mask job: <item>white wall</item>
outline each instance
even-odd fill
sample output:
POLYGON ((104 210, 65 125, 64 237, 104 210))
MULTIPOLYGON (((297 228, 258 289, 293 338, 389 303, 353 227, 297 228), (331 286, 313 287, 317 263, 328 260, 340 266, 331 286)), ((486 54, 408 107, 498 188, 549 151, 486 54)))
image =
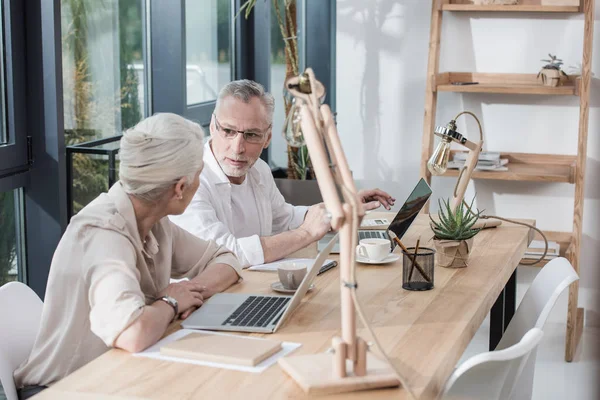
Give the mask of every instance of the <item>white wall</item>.
MULTIPOLYGON (((363 187, 376 185, 395 194, 401 204, 419 176, 431 7, 431 0, 337 0, 337 96, 338 128, 354 174, 363 187)), ((567 66, 581 62, 583 39, 583 15, 521 15, 444 13, 440 71, 463 71, 536 73, 549 52, 562 58, 567 66)), ((559 154, 576 154, 579 104, 579 98, 478 94, 466 95, 443 93, 438 96, 437 124, 444 124, 463 108, 475 112, 483 123, 486 150, 559 154)), ((547 184, 523 182, 478 181, 470 185, 467 198, 477 193, 477 205, 488 213, 507 217, 536 219, 538 226, 546 230, 571 231, 574 186, 567 184, 547 184)), ((600 289, 600 173, 600 79, 593 79, 590 115, 581 266, 581 302, 588 310, 587 321, 598 320, 597 300, 600 289)), ((593 71, 600 78, 600 4, 597 3, 593 71)), ((433 178, 434 199, 450 196, 454 180, 447 178, 433 178)), ((470 119, 460 117, 458 125, 469 138, 477 135, 477 127, 470 119)))

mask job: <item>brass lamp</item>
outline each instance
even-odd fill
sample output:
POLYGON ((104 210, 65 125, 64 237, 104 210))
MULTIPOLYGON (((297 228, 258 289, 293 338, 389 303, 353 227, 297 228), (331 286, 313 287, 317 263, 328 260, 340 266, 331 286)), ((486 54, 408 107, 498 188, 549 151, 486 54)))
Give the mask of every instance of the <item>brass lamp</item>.
POLYGON ((452 205, 454 211, 462 201, 467 188, 468 183, 477 164, 478 160, 483 144, 483 136, 481 124, 476 115, 468 111, 462 111, 445 126, 437 126, 434 131, 434 134, 440 137, 441 141, 429 160, 427 166, 432 175, 442 175, 446 172, 450 154, 452 142, 458 143, 465 147, 469 150, 465 164, 460 170, 453 194, 452 205), (473 117, 476 121, 479 128, 480 140, 477 142, 470 141, 457 131, 456 121, 459 116, 467 114, 473 117))
MULTIPOLYGON (((285 87, 294 98, 294 107, 284 129, 284 135, 291 146, 306 144, 324 203, 331 217, 331 227, 339 231, 340 245, 341 337, 332 338, 332 352, 286 357, 279 359, 279 366, 307 392, 313 394, 336 393, 377 388, 398 386, 402 378, 396 373, 388 360, 381 360, 369 351, 367 343, 356 332, 356 312, 366 328, 370 330, 359 304, 356 293, 358 286, 355 273, 355 252, 358 228, 364 213, 341 143, 331 111, 327 105, 322 105, 320 100, 325 94, 325 88, 315 77, 313 72, 309 67, 302 75, 286 79, 285 87)), ((376 345, 378 340, 372 335, 376 345)))

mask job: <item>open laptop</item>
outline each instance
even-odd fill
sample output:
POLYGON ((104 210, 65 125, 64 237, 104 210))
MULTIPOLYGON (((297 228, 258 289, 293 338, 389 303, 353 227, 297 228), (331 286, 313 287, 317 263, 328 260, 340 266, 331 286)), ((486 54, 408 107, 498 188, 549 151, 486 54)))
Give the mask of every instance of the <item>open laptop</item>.
MULTIPOLYGON (((422 177, 413 190, 392 221, 386 229, 376 230, 371 229, 367 230, 363 229, 358 229, 358 240, 370 238, 381 238, 390 240, 390 245, 393 251, 396 245, 391 238, 389 232, 393 232, 400 240, 428 200, 432 193, 431 188, 422 177)), ((330 233, 318 242, 318 249, 320 250, 326 246, 335 234, 330 233)), ((333 253, 339 253, 339 244, 337 242, 331 251, 333 253)))
POLYGON ((319 271, 337 240, 337 234, 320 253, 293 296, 262 295, 256 294, 240 294, 224 293, 216 294, 209 299, 197 310, 181 323, 182 327, 190 329, 202 329, 224 331, 271 333, 275 332, 285 321, 297 307, 308 290, 311 283, 319 271))

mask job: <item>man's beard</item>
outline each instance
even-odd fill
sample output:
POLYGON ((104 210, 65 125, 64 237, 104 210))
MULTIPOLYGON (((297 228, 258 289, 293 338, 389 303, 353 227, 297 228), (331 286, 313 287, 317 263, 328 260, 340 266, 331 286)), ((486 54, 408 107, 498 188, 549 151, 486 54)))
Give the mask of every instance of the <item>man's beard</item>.
POLYGON ((250 160, 244 157, 230 156, 225 156, 218 158, 218 162, 221 168, 227 176, 232 177, 242 177, 246 175, 248 171, 254 164, 256 160, 254 162, 250 162, 250 160), (226 159, 224 158, 228 158, 235 161, 244 161, 248 163, 242 168, 235 167, 227 163, 226 159))

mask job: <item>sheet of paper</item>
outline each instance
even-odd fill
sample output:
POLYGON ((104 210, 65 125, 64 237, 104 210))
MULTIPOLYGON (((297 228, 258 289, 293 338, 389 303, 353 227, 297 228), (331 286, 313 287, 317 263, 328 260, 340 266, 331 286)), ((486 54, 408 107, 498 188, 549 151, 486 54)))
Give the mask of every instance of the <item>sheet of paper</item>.
MULTIPOLYGON (((282 264, 292 262, 298 264, 298 263, 306 265, 307 269, 310 270, 316 259, 304 258, 291 258, 279 260, 275 262, 264 264, 252 266, 247 269, 253 271, 258 271, 277 272, 278 267, 282 264)), ((334 260, 326 259, 323 265, 328 264, 334 260)))
POLYGON ((166 337, 161 340, 154 345, 143 351, 138 353, 134 353, 133 356, 151 358, 159 360, 185 363, 204 366, 234 370, 256 373, 261 373, 272 365, 276 363, 278 359, 285 356, 300 347, 301 343, 286 342, 282 342, 282 350, 263 361, 254 367, 231 364, 219 363, 196 360, 185 358, 166 356, 160 353, 160 348, 165 345, 186 336, 191 333, 204 332, 202 333, 229 336, 234 336, 234 335, 226 333, 208 331, 202 330, 182 329, 166 337))

